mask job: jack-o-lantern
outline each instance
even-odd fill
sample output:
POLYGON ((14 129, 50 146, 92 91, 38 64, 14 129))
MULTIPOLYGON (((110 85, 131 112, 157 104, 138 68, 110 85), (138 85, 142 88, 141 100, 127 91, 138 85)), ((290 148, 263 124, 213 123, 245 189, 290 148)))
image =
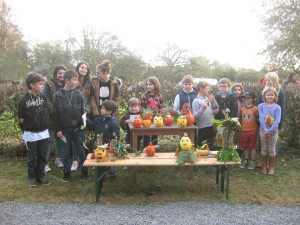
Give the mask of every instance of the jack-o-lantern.
POLYGON ((187 120, 185 116, 181 116, 177 119, 177 123, 179 127, 186 127, 187 123, 187 120))
POLYGON ((183 137, 181 138, 180 142, 180 146, 183 151, 188 151, 192 149, 193 145, 191 141, 191 140, 186 133, 185 133, 183 137))
POLYGON ((195 120, 194 116, 193 115, 190 110, 185 114, 185 116, 187 120, 187 126, 190 126, 194 124, 195 120))
POLYGON ((144 121, 145 120, 149 120, 152 121, 152 114, 149 112, 145 112, 143 116, 144 121))
POLYGON ((174 121, 174 118, 169 114, 165 117, 164 122, 164 123, 166 126, 170 126, 174 121))
POLYGON ((143 126, 146 127, 150 127, 152 122, 150 121, 152 120, 143 120, 143 126))
POLYGON ((154 156, 156 151, 151 141, 148 146, 146 148, 145 152, 147 156, 154 156))
POLYGON ((97 149, 94 150, 95 159, 99 162, 101 162, 105 161, 106 153, 106 149, 108 145, 106 144, 107 145, 98 146, 97 149))
POLYGON ((141 115, 139 115, 135 116, 136 117, 132 120, 132 124, 135 128, 139 128, 142 126, 143 122, 143 119, 139 116, 141 115))
POLYGON ((157 127, 161 127, 163 124, 163 120, 161 116, 159 115, 158 115, 154 117, 154 125, 157 127))

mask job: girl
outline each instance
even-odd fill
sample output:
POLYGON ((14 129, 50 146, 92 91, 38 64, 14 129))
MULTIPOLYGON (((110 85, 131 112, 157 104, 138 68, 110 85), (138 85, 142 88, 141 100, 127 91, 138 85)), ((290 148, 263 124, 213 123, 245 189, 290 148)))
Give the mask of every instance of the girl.
MULTIPOLYGON (((154 110, 161 109, 164 107, 163 98, 161 94, 160 96, 160 84, 158 79, 156 78, 158 77, 151 77, 146 80, 146 91, 141 97, 141 109, 149 109, 154 110)), ((150 142, 150 136, 144 136, 144 147, 148 146, 148 145, 150 142)), ((152 144, 157 144, 157 136, 152 136, 151 141, 154 143, 152 144)))
POLYGON ((259 114, 260 128, 261 150, 262 166, 261 170, 262 174, 267 174, 267 155, 269 155, 269 169, 268 174, 273 175, 275 170, 275 166, 276 152, 275 147, 277 142, 278 136, 278 126, 280 122, 281 116, 281 111, 280 106, 276 103, 278 99, 278 94, 275 88, 271 87, 266 87, 263 91, 262 98, 264 102, 258 105, 259 114))
MULTIPOLYGON (((92 88, 91 81, 90 70, 89 66, 87 62, 82 61, 77 64, 75 71, 77 72, 79 76, 77 89, 81 91, 84 97, 84 105, 87 116, 90 117, 91 111, 91 92, 92 88)), ((71 170, 72 171, 76 171, 78 167, 78 153, 75 145, 73 141, 72 143, 73 159, 71 170)))
MULTIPOLYGON (((49 81, 45 83, 43 92, 46 96, 47 100, 46 106, 47 116, 47 124, 50 137, 49 136, 48 143, 48 148, 46 157, 47 161, 49 160, 50 152, 51 152, 52 144, 55 138, 55 164, 59 167, 63 167, 63 164, 61 160, 61 151, 58 138, 54 129, 53 118, 53 95, 62 88, 64 87, 64 74, 67 68, 63 65, 57 65, 54 70, 52 79, 49 81)), ((50 172, 51 170, 48 163, 47 163, 44 169, 45 172, 50 172)))
POLYGON ((295 86, 297 85, 297 81, 296 74, 295 72, 291 72, 288 77, 288 78, 284 83, 285 86, 289 85, 291 86, 295 86))

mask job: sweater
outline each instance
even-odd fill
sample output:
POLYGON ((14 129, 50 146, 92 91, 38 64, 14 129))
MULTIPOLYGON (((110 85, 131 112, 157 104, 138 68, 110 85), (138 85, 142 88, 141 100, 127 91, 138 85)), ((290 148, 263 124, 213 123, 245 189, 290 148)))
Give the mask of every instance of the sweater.
POLYGON ((203 112, 201 108, 204 103, 208 98, 208 97, 199 97, 195 98, 192 105, 193 105, 193 114, 195 118, 196 124, 198 128, 204 128, 213 126, 214 124, 214 123, 210 121, 214 119, 214 117, 213 110, 212 110, 210 102, 207 108, 206 108, 203 112))
POLYGON ((272 105, 270 108, 265 102, 258 105, 259 114, 260 128, 262 131, 268 130, 270 134, 274 134, 274 130, 277 129, 280 122, 281 116, 281 110, 279 105, 277 104, 272 105), (271 126, 267 126, 266 121, 266 116, 269 115, 275 120, 271 126))

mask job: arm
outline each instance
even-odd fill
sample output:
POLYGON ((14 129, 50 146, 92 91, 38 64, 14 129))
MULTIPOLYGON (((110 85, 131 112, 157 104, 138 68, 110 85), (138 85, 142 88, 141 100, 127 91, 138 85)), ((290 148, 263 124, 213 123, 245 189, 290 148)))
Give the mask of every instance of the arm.
POLYGON ((263 104, 260 104, 258 107, 259 113, 259 117, 260 127, 262 131, 268 130, 267 129, 264 116, 263 109, 263 104))
POLYGON ((120 128, 117 122, 113 124, 115 125, 112 127, 111 134, 115 134, 118 141, 120 140, 120 128))
POLYGON ((202 108, 203 102, 202 104, 199 100, 195 99, 192 104, 192 106, 193 112, 192 112, 195 118, 196 122, 198 121, 203 114, 204 113, 204 109, 203 111, 202 108))
POLYGON ((128 123, 126 122, 129 118, 130 120, 130 113, 128 110, 123 116, 121 119, 120 124, 121 127, 124 131, 128 129, 127 128, 128 123))
POLYGON ((53 94, 51 94, 51 90, 49 85, 47 82, 44 86, 44 88, 43 92, 45 95, 47 100, 46 103, 46 107, 45 107, 48 114, 49 112, 50 118, 53 116, 53 94))
POLYGON ((56 132, 58 132, 62 131, 61 127, 60 126, 59 119, 58 110, 58 106, 57 95, 54 95, 53 100, 53 121, 56 132))
POLYGON ((275 115, 275 119, 274 117, 275 120, 271 127, 268 129, 270 134, 274 134, 274 131, 278 126, 280 122, 281 116, 281 110, 279 104, 278 107, 276 107, 274 115, 275 115))
POLYGON ((95 92, 95 89, 93 85, 92 84, 91 91, 91 95, 90 93, 91 99, 91 108, 93 116, 94 117, 96 117, 100 115, 99 108, 98 110, 97 100, 95 92))
POLYGON ((22 131, 23 133, 24 131, 24 126, 23 128, 25 114, 26 112, 25 113, 26 108, 25 105, 24 96, 20 101, 18 105, 18 112, 19 124, 22 131))
POLYGON ((236 98, 233 96, 232 97, 232 98, 230 102, 229 108, 230 112, 229 113, 229 117, 234 118, 232 117, 237 117, 237 115, 238 107, 236 98))
POLYGON ((258 104, 261 104, 263 102, 262 99, 262 90, 260 93, 259 100, 258 104))
POLYGON ((281 117, 280 122, 278 126, 278 129, 281 130, 282 130, 283 123, 284 119, 285 105, 285 95, 282 89, 280 89, 279 96, 277 104, 281 107, 281 117))
POLYGON ((174 101, 173 106, 174 110, 180 113, 180 101, 179 94, 177 94, 174 101))

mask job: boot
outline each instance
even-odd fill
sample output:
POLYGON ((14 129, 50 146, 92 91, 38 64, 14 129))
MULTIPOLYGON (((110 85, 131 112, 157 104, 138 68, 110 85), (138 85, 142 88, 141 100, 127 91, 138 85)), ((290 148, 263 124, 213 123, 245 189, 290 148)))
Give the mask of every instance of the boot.
POLYGON ((85 181, 90 181, 91 179, 88 174, 88 168, 86 167, 84 167, 81 169, 82 173, 82 180, 85 181))
POLYGON ((270 156, 269 159, 269 169, 268 174, 270 175, 274 175, 275 170, 275 166, 276 156, 270 156))
POLYGON ((70 181, 71 171, 65 171, 64 169, 63 174, 62 182, 69 182, 70 181))
POLYGON ((261 173, 265 175, 267 174, 267 155, 261 155, 261 162, 262 160, 261 165, 261 173))

